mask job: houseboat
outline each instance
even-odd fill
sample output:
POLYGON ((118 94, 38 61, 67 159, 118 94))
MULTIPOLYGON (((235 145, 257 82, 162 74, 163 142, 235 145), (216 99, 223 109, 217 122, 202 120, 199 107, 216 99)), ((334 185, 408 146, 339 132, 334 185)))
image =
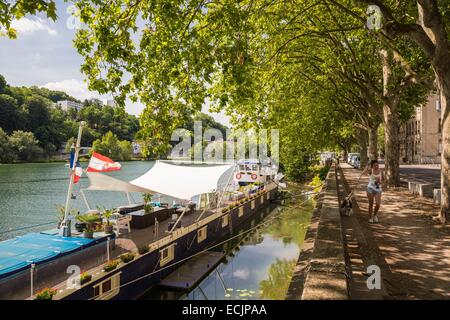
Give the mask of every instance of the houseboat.
MULTIPOLYGON (((59 229, 29 234, 0 242, 0 299, 104 300, 109 299, 136 299, 161 281, 188 260, 210 250, 217 250, 234 231, 261 212, 277 195, 277 183, 273 180, 276 174, 273 166, 264 167, 259 161, 248 162, 242 161, 220 165, 183 165, 161 160, 156 162, 145 174, 131 181, 120 180, 100 172, 87 172, 90 186, 82 192, 88 210, 78 224, 73 223, 68 209, 59 229), (113 191, 127 194, 129 203, 113 210, 98 210, 92 209, 84 193, 92 191, 113 191), (246 180, 244 186, 236 176, 242 172, 251 172, 250 177, 255 183, 246 180), (143 203, 133 203, 129 194, 137 192, 144 194, 143 203), (240 170, 243 164, 251 166, 249 170, 240 170), (258 174, 257 179, 252 179, 251 174, 258 174)), ((70 198, 75 169, 72 164, 68 194, 70 198)), ((79 149, 81 132, 75 148, 79 149)), ((68 199, 66 208, 70 208, 68 199)))

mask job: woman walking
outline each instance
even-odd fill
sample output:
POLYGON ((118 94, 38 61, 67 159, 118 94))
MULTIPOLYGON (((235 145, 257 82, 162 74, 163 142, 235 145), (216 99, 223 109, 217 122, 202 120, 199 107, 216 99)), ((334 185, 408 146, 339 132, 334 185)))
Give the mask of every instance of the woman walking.
POLYGON ((369 175, 369 179, 367 189, 367 195, 369 203, 369 223, 379 223, 378 214, 380 207, 381 203, 382 187, 382 183, 384 180, 384 176, 382 171, 379 167, 379 164, 377 160, 372 160, 366 167, 360 175, 359 179, 364 175, 369 175), (373 208, 374 200, 375 202, 375 208, 373 208))

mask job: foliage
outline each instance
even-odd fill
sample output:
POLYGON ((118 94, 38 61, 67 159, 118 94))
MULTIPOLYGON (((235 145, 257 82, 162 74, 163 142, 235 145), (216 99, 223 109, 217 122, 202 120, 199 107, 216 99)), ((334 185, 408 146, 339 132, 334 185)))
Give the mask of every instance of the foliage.
POLYGON ((11 162, 15 159, 16 155, 13 152, 9 139, 4 130, 0 127, 0 163, 7 163, 11 162))
POLYGON ((95 230, 94 227, 95 224, 101 222, 101 220, 99 216, 97 214, 93 213, 86 213, 88 214, 77 215, 76 218, 79 221, 86 224, 86 232, 91 232, 95 230))
POLYGON ((34 299, 35 300, 52 300, 54 295, 56 295, 57 291, 56 289, 50 288, 45 288, 43 289, 37 293, 34 299))
POLYGON ((104 266, 103 270, 106 272, 112 271, 112 270, 116 269, 119 264, 120 264, 120 260, 116 259, 115 260, 111 260, 107 262, 104 266))
POLYGON ((20 131, 15 131, 8 137, 10 147, 12 151, 17 157, 17 159, 25 161, 29 161, 33 159, 38 159, 43 156, 43 152, 42 148, 38 146, 39 142, 34 136, 32 132, 25 132, 18 130, 20 131))
POLYGON ((47 17, 55 21, 57 17, 57 13, 55 1, 51 0, 23 0, 19 1, 0 1, 0 36, 7 36, 10 38, 17 38, 17 33, 15 29, 11 27, 11 24, 14 20, 23 18, 25 15, 30 14, 45 13, 47 17))
POLYGON ((100 139, 94 141, 93 146, 93 150, 101 154, 109 157, 115 160, 127 160, 131 158, 132 151, 132 147, 130 142, 126 141, 120 141, 116 135, 110 131, 109 131, 100 139))
POLYGON ((86 272, 84 272, 80 274, 80 285, 82 285, 92 280, 92 275, 86 272))
POLYGON ((149 249, 148 245, 142 245, 144 246, 140 246, 138 249, 138 253, 142 255, 148 252, 149 250, 149 249))
MULTIPOLYGON (((70 152, 70 147, 77 134, 79 121, 86 121, 87 125, 83 131, 83 145, 91 145, 95 139, 99 139, 110 131, 125 142, 119 142, 123 151, 121 159, 126 160, 131 157, 132 147, 130 142, 134 137, 139 128, 139 123, 136 117, 125 112, 124 108, 118 107, 106 106, 95 100, 87 100, 78 114, 74 108, 64 112, 60 107, 55 105, 56 101, 65 100, 78 101, 64 92, 50 90, 45 88, 31 87, 13 87, 8 85, 4 77, 0 75, 0 128, 9 135, 14 131, 31 132, 38 142, 39 149, 34 148, 37 153, 25 158, 29 161, 54 156, 60 149, 70 152)), ((15 156, 6 158, 1 156, 0 162, 11 162, 16 158, 21 159, 15 156)))
POLYGON ((103 208, 102 215, 106 220, 105 225, 107 226, 111 225, 110 219, 113 214, 113 210, 111 209, 109 209, 103 208))
POLYGON ((136 255, 134 253, 130 252, 128 253, 127 253, 120 255, 120 258, 123 263, 127 263, 133 260, 134 260, 134 259, 136 255))

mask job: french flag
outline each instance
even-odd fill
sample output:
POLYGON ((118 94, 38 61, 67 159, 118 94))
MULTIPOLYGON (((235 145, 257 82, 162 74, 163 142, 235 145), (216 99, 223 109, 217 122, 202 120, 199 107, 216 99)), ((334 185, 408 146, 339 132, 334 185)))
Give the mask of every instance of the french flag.
POLYGON ((83 171, 83 170, 78 160, 76 163, 75 168, 75 170, 74 167, 74 157, 75 155, 73 150, 70 155, 70 168, 73 170, 74 168, 74 173, 73 181, 76 185, 78 183, 82 175, 83 171))
POLYGON ((89 172, 101 172, 116 171, 121 169, 121 167, 120 163, 116 162, 109 158, 100 154, 93 152, 92 156, 89 163, 88 167, 86 171, 89 172))

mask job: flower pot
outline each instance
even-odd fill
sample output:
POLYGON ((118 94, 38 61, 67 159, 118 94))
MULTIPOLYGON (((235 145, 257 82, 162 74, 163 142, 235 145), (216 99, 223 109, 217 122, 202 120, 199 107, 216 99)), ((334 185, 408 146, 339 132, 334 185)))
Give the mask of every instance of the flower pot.
POLYGON ((83 232, 83 231, 86 227, 86 223, 81 223, 77 222, 76 224, 75 222, 75 229, 79 232, 83 232))
POLYGON ((83 233, 83 237, 86 238, 92 239, 93 237, 94 232, 92 231, 84 231, 83 233))
POLYGON ((112 234, 113 232, 113 225, 105 225, 104 228, 104 232, 107 234, 112 234))

